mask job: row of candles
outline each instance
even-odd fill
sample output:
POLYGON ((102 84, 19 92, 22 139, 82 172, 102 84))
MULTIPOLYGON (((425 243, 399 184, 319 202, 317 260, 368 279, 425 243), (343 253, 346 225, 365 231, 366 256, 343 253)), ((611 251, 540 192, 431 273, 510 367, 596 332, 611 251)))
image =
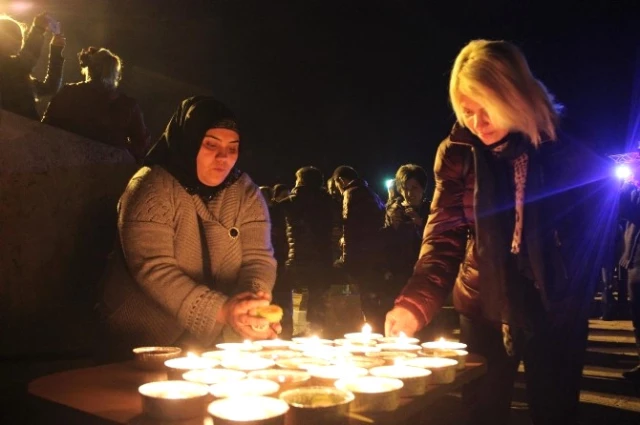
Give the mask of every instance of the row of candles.
POLYGON ((170 381, 153 382, 140 387, 139 391, 143 398, 143 408, 148 415, 170 419, 182 419, 196 413, 200 407, 187 407, 191 400, 219 399, 209 405, 209 412, 216 419, 216 423, 239 423, 270 418, 277 412, 282 415, 293 405, 295 410, 305 407, 305 400, 311 400, 306 407, 312 409, 350 404, 350 411, 393 410, 398 406, 400 397, 423 395, 428 384, 451 383, 455 378, 456 370, 464 368, 467 353, 465 344, 442 339, 421 344, 418 339, 405 336, 387 337, 372 332, 366 324, 361 332, 347 333, 342 339, 326 340, 315 336, 286 340, 246 341, 239 343, 223 343, 216 346, 219 350, 169 359, 164 362, 170 381), (323 400, 335 400, 325 406, 316 406, 319 393, 323 400), (280 399, 268 397, 280 394, 280 399), (250 396, 251 400, 237 400, 250 396), (308 387, 310 383, 320 386, 308 387))

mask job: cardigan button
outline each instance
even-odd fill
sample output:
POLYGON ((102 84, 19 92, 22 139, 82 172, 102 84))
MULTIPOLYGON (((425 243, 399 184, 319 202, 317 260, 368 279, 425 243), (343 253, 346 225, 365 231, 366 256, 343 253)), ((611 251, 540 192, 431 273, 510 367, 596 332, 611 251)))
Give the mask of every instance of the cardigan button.
POLYGON ((236 227, 232 227, 229 231, 229 235, 232 239, 236 240, 239 235, 240 232, 239 231, 236 227))

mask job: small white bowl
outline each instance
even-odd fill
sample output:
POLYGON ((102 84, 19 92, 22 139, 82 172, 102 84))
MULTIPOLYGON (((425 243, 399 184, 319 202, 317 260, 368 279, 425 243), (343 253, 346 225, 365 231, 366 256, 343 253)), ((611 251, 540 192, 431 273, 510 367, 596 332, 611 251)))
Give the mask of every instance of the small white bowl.
POLYGON ((431 378, 432 374, 431 370, 409 366, 382 366, 370 369, 369 371, 372 376, 401 379, 404 385, 401 391, 401 396, 408 397, 423 395, 426 391, 427 386, 431 378))
POLYGON ((318 366, 308 369, 308 371, 316 385, 323 386, 333 386, 338 379, 352 377, 364 376, 368 374, 367 369, 359 367, 346 365, 332 365, 328 366, 318 366))
POLYGON ((208 412, 213 416, 215 425, 230 425, 249 424, 253 425, 274 424, 284 424, 284 416, 289 410, 289 405, 285 402, 279 399, 261 396, 239 396, 213 401, 208 407, 208 412))
POLYGON ((319 358, 303 357, 295 357, 297 358, 284 359, 280 359, 276 361, 277 366, 284 369, 294 369, 307 370, 312 367, 319 366, 327 366, 331 364, 329 360, 319 358))
POLYGON ((397 351, 414 352, 416 353, 421 350, 421 346, 415 344, 393 343, 381 343, 376 346, 383 351, 397 351))
POLYGON ((262 350, 262 346, 255 343, 249 342, 245 342, 241 343, 222 343, 216 344, 216 348, 223 350, 235 351, 248 352, 254 352, 262 350))
POLYGON ((221 364, 222 367, 227 369, 243 371, 247 372, 250 371, 266 369, 275 366, 275 362, 273 360, 260 357, 255 355, 250 357, 245 356, 241 356, 237 358, 228 357, 223 360, 221 364))
POLYGON ((363 377, 347 378, 341 379, 335 382, 335 387, 341 390, 351 392, 355 395, 355 399, 351 406, 351 412, 391 411, 395 410, 399 407, 400 392, 404 384, 401 380, 392 378, 385 378, 370 376, 361 376, 363 377))
POLYGON ((271 339, 269 340, 262 340, 254 341, 254 344, 261 346, 263 350, 287 350, 293 344, 291 341, 287 341, 278 339, 271 339))
POLYGON ((436 350, 467 350, 467 344, 461 343, 456 341, 442 340, 438 340, 436 341, 432 341, 426 342, 421 344, 424 349, 429 351, 436 350))
POLYGON ((181 381, 158 381, 142 385, 137 389, 142 399, 142 411, 147 415, 153 418, 173 421, 194 418, 202 415, 206 410, 206 405, 209 396, 208 387, 205 385, 191 382, 181 381))

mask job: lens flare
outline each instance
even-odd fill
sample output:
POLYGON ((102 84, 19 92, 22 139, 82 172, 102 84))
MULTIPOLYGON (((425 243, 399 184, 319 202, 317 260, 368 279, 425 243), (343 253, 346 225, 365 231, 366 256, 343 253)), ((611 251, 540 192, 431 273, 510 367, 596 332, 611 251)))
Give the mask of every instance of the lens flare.
POLYGON ((632 172, 629 166, 625 165, 618 165, 615 169, 615 173, 618 178, 621 179, 627 179, 632 176, 632 172))

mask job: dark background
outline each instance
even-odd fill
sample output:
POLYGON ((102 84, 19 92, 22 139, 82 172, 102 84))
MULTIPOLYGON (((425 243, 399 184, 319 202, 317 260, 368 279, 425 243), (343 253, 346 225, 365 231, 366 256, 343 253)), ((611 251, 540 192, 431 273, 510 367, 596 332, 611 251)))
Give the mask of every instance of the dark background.
POLYGON ((65 0, 35 2, 37 7, 24 13, 25 21, 44 7, 61 20, 67 40, 65 81, 81 79, 74 53, 90 44, 108 47, 123 58, 126 67, 121 90, 140 101, 155 141, 180 99, 195 94, 212 93, 238 113, 242 130, 241 166, 258 184, 293 183, 293 174, 300 166, 314 164, 328 174, 338 165, 349 164, 359 170, 381 194, 383 182, 402 163, 413 162, 431 168, 435 149, 454 121, 447 98, 448 74, 457 53, 472 38, 508 39, 521 46, 533 71, 566 107, 562 130, 569 136, 581 139, 602 154, 621 153, 638 140, 631 128, 639 113, 637 87, 640 83, 640 7, 637 1, 509 1, 345 0, 341 1, 215 0, 65 0))

